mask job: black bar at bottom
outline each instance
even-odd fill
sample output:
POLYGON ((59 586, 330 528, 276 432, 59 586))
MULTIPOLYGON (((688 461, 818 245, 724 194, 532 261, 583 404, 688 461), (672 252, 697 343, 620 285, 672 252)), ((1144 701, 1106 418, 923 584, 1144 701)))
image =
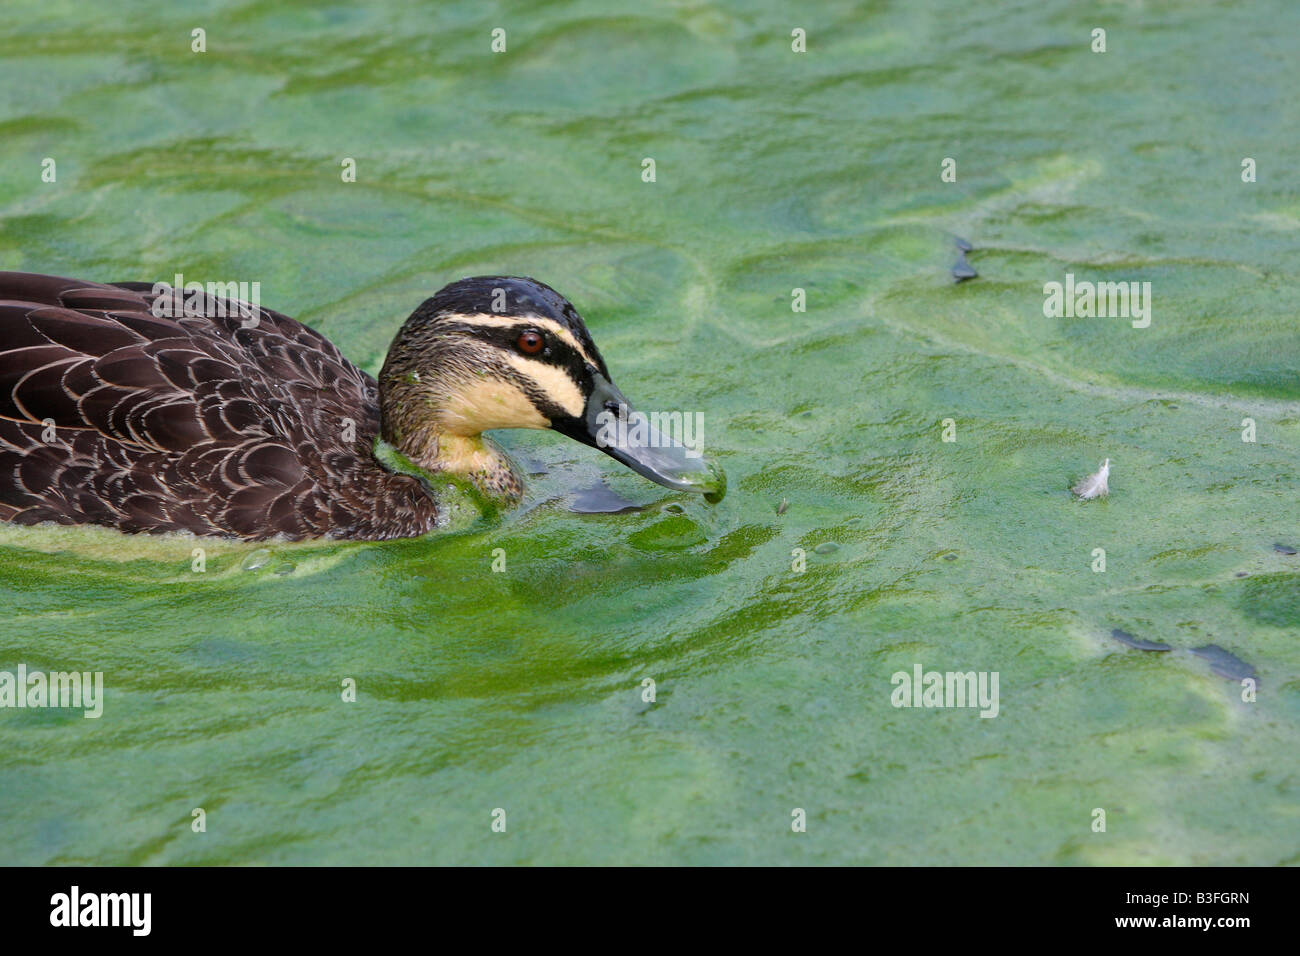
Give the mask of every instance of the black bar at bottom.
POLYGON ((416 932, 434 944, 442 932, 467 930, 495 943, 512 930, 539 942, 536 933, 562 933, 562 941, 630 939, 658 947, 690 926, 702 926, 737 940, 755 932, 763 937, 777 925, 814 936, 845 929, 862 941, 956 939, 1043 942, 1045 930, 1069 941, 1100 938, 1187 942, 1193 936, 1231 946, 1262 929, 1274 934, 1294 927, 1296 870, 1259 868, 1155 869, 745 869, 711 870, 631 868, 612 873, 575 868, 540 873, 535 869, 188 868, 184 869, 64 868, 0 869, 0 921, 7 944, 24 939, 66 937, 208 943, 285 939, 299 945, 416 932))

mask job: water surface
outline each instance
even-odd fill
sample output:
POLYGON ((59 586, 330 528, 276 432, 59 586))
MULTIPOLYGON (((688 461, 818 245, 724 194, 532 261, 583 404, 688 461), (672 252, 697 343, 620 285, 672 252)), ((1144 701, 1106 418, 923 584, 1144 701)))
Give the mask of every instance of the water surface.
POLYGON ((0 31, 0 267, 109 281, 204 277, 261 281, 263 304, 310 322, 373 373, 401 319, 447 280, 475 273, 533 274, 567 294, 584 314, 622 390, 641 407, 705 412, 705 442, 729 473, 730 493, 716 506, 656 487, 556 434, 508 434, 504 441, 543 469, 519 512, 439 538, 366 544, 253 547, 206 541, 206 572, 192 571, 193 544, 81 530, 0 529, 0 668, 103 670, 108 694, 101 720, 58 711, 0 711, 0 862, 128 864, 559 863, 871 863, 1268 864, 1300 862, 1300 561, 1273 546, 1300 541, 1300 315, 1295 5, 1000 3, 828 3, 793 14, 777 3, 515 4, 103 3, 10 0, 0 31), (923 668, 1000 673, 1000 715, 892 707, 890 675, 923 668), (1069 274, 1093 281, 1150 281, 1154 320, 1044 318, 1042 285, 1069 274), (1215 644, 1255 668, 1261 686, 1255 703, 1190 649, 1215 644), (639 510, 579 515, 569 502, 602 477, 639 510), (1111 498, 1079 504, 1067 487, 1110 457, 1111 498), (954 235, 969 240, 977 280, 953 283, 954 235), (1115 628, 1174 650, 1146 653, 1111 638, 1115 628), (507 29, 507 53, 490 53, 492 28, 507 29), (192 28, 206 28, 208 53, 190 52, 192 28), (1108 52, 1090 52, 1095 26, 1108 28, 1108 52), (958 159, 957 183, 940 181, 942 158, 958 159), (57 183, 40 182, 42 158, 57 159, 57 183), (793 28, 807 29, 808 53, 790 51, 793 28), (1257 160, 1258 182, 1241 182, 1242 157, 1257 160), (207 810, 207 833, 191 832, 193 808, 207 810), (791 832, 792 809, 807 811, 807 833, 791 832), (1107 809, 1107 833, 1092 832, 1093 808, 1107 809))

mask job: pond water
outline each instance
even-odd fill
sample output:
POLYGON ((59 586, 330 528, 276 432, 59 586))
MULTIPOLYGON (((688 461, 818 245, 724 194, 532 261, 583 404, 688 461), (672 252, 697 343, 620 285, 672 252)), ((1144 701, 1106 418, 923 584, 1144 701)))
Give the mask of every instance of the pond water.
POLYGON ((578 305, 624 393, 643 407, 703 413, 705 445, 728 472, 729 494, 716 505, 652 485, 592 450, 546 432, 501 435, 538 473, 520 510, 437 537, 377 544, 242 545, 206 540, 206 571, 193 571, 193 540, 161 540, 96 529, 0 528, 0 669, 103 671, 105 713, 0 709, 0 863, 190 864, 503 863, 1300 864, 1300 558, 1274 545, 1300 546, 1300 202, 1293 184, 1300 126, 1293 81, 1300 10, 1283 0, 1240 6, 1157 3, 824 3, 790 15, 780 3, 516 4, 214 2, 197 6, 9 0, 0 34, 0 268, 115 281, 205 276, 261 282, 261 303, 314 325, 372 373, 405 315, 443 284, 466 274, 532 274, 578 305), (999 674, 999 711, 894 707, 892 675, 915 669, 999 674), (1150 282, 1150 319, 1044 316, 1044 283, 1150 282), (1258 672, 1256 700, 1193 650, 1213 643, 1258 672), (1110 458, 1110 497, 1080 503, 1067 489, 1110 458), (602 482, 628 503, 619 514, 575 512, 602 482), (977 279, 953 282, 960 238, 977 279), (1146 652, 1111 636, 1114 630, 1173 649, 1146 652))

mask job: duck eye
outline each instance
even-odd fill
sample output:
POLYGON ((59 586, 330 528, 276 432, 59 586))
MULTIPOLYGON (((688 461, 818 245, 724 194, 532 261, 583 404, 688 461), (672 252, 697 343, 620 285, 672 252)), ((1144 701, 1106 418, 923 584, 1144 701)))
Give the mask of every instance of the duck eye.
POLYGON ((523 353, 529 355, 535 355, 541 352, 545 344, 545 339, 541 333, 530 330, 521 333, 516 342, 518 349, 523 353))

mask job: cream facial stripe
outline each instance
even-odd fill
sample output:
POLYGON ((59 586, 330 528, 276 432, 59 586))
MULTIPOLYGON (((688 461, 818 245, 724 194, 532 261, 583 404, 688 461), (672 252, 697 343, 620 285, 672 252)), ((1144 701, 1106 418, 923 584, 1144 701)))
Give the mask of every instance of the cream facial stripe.
POLYGON ((440 422, 445 434, 461 437, 478 436, 482 431, 500 428, 546 428, 551 424, 538 410, 525 393, 515 384, 498 380, 467 382, 453 394, 440 413, 440 422))
POLYGON ((547 331, 568 344, 582 357, 587 364, 595 365, 591 358, 569 329, 553 319, 541 317, 527 317, 479 313, 471 314, 457 313, 454 318, 467 324, 501 328, 534 328, 547 331))
POLYGON ((586 401, 578 385, 564 369, 539 361, 514 354, 507 353, 505 357, 512 367, 533 381, 551 402, 573 417, 580 417, 585 409, 586 401))

